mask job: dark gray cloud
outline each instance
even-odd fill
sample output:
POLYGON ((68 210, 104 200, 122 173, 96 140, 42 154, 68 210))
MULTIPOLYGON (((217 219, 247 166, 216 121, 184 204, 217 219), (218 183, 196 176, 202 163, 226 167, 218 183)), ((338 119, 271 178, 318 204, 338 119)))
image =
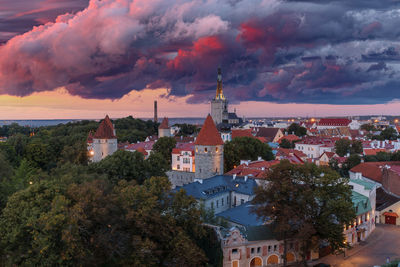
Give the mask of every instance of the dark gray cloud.
POLYGON ((155 0, 117 1, 113 0, 93 1, 81 12, 87 1, 77 1, 38 0, 23 8, 9 1, 11 13, 0 8, 0 38, 6 39, 7 34, 28 31, 25 35, 16 36, 0 47, 0 93, 23 96, 39 91, 47 91, 63 86, 72 94, 86 98, 111 99, 119 98, 133 90, 153 89, 163 87, 169 88, 171 95, 180 96, 190 95, 189 103, 207 102, 215 89, 216 70, 220 65, 223 69, 225 92, 232 102, 251 100, 290 103, 372 104, 390 101, 398 97, 397 92, 399 76, 398 64, 399 60, 400 12, 399 1, 310 1, 212 0, 208 1, 186 0, 169 1, 155 0), (31 26, 46 22, 44 26, 29 30, 31 26))

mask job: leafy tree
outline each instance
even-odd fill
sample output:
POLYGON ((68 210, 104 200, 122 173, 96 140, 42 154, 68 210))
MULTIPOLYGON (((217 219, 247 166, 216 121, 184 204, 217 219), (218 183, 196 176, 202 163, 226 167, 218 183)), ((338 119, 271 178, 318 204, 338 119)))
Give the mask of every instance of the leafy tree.
POLYGON ((36 142, 38 143, 31 143, 27 145, 26 152, 26 157, 27 159, 38 167, 42 169, 46 169, 50 166, 51 162, 54 162, 54 158, 51 154, 49 145, 36 142))
POLYGON ((0 217, 0 251, 4 265, 41 266, 166 266, 205 266, 208 261, 214 262, 216 267, 222 265, 222 252, 217 238, 203 226, 200 217, 201 213, 195 200, 182 190, 175 193, 170 193, 170 185, 167 178, 154 177, 145 181, 143 185, 138 185, 134 182, 121 181, 115 186, 107 181, 97 179, 79 184, 59 184, 56 180, 38 182, 11 196, 3 213, 0 217))
POLYGON ((400 161, 400 151, 397 151, 393 153, 391 155, 391 161, 400 161))
POLYGON ((151 153, 147 160, 145 160, 146 170, 147 172, 146 177, 159 176, 161 176, 166 177, 166 173, 170 168, 170 166, 168 162, 161 153, 156 152, 152 152, 154 153, 151 153))
POLYGON ((226 172, 232 169, 240 163, 240 160, 256 160, 260 157, 267 161, 274 159, 274 154, 273 156, 272 150, 268 145, 263 143, 257 139, 250 137, 238 137, 233 140, 225 143, 224 146, 224 167, 226 172))
MULTIPOLYGON (((261 218, 274 221, 274 231, 284 240, 284 255, 286 255, 287 247, 287 239, 294 238, 300 241, 301 254, 304 266, 307 266, 306 258, 308 251, 316 246, 321 242, 328 242, 334 251, 341 250, 344 246, 343 226, 352 222, 355 217, 355 213, 351 199, 351 190, 348 184, 348 180, 342 178, 334 171, 328 168, 319 167, 314 164, 296 165, 291 164, 287 161, 282 161, 281 163, 273 167, 267 177, 269 183, 267 187, 260 187, 256 189, 256 196, 252 202, 255 204, 254 211, 261 218)), ((286 260, 284 256, 284 265, 286 265, 286 260)))
POLYGON ((307 129, 304 127, 303 127, 296 123, 293 123, 288 127, 287 132, 290 134, 294 134, 300 137, 305 136, 307 133, 307 129))
POLYGON ((349 153, 350 149, 350 144, 351 144, 350 140, 343 138, 337 141, 336 140, 335 146, 335 150, 338 155, 342 157, 349 153))
POLYGON ((0 244, 6 265, 21 265, 25 266, 52 265, 72 265, 64 261, 66 247, 62 239, 61 227, 67 223, 66 218, 65 209, 69 202, 60 193, 61 189, 55 185, 47 182, 40 182, 18 192, 11 196, 0 218, 0 244))
POLYGON ((350 175, 348 173, 350 169, 356 166, 361 163, 361 158, 360 156, 356 154, 353 154, 349 156, 343 164, 342 168, 343 172, 344 175, 346 176, 350 175))
POLYGON ((134 180, 139 184, 143 183, 143 182, 146 177, 146 167, 143 155, 139 152, 136 151, 134 152, 120 150, 107 157, 101 161, 90 165, 91 168, 100 174, 106 174, 108 178, 113 184, 117 184, 120 180, 124 180, 129 181, 134 180))
POLYGON ((195 125, 188 124, 184 123, 185 124, 176 124, 173 126, 178 126, 180 129, 178 134, 176 135, 179 136, 190 136, 199 131, 199 128, 195 125))
POLYGON ((383 152, 377 152, 376 157, 377 161, 391 161, 391 153, 383 152))
POLYGON ((283 140, 282 138, 280 145, 278 145, 282 148, 284 148, 291 149, 295 147, 295 146, 294 142, 290 142, 290 141, 284 138, 283 140))
POLYGON ((174 137, 162 137, 157 140, 157 141, 153 146, 153 151, 157 153, 160 153, 168 162, 169 167, 171 164, 171 154, 174 147, 175 149, 176 145, 176 141, 174 137))
POLYGON ((387 127, 387 128, 382 131, 381 130, 380 136, 381 138, 379 139, 384 140, 396 140, 397 138, 397 133, 395 129, 391 127, 387 127))
POLYGON ((359 127, 363 130, 368 131, 368 132, 375 131, 377 130, 373 124, 364 124, 359 127))
POLYGON ((2 153, 0 153, 0 211, 5 205, 7 198, 10 193, 10 190, 8 185, 13 174, 13 169, 11 165, 6 159, 2 153))
POLYGON ((351 144, 350 150, 350 154, 362 154, 363 152, 363 146, 361 141, 359 140, 353 140, 351 144))

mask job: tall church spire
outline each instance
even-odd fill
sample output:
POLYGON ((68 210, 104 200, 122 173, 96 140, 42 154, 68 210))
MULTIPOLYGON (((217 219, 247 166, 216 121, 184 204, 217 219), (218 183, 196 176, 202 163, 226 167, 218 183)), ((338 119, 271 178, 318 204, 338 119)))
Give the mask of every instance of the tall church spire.
POLYGON ((222 84, 222 75, 221 68, 218 68, 217 84, 216 95, 215 99, 218 100, 225 100, 225 97, 223 93, 222 84))

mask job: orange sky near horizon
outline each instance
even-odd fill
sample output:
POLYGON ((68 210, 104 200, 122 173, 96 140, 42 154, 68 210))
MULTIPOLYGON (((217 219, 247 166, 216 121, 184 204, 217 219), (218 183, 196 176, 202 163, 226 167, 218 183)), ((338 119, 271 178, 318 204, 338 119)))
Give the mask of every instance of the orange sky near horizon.
MULTIPOLYGON (((35 93, 29 96, 23 97, 18 97, 6 95, 0 95, 0 120, 31 119, 98 119, 103 118, 107 113, 111 118, 125 117, 130 115, 141 118, 153 118, 153 101, 158 100, 158 114, 159 118, 166 116, 169 117, 205 117, 209 112, 209 104, 190 104, 186 102, 190 95, 183 97, 167 97, 168 93, 167 89, 132 91, 120 99, 116 100, 110 100, 84 99, 78 96, 72 96, 64 88, 58 88, 56 91, 35 93)), ((229 105, 230 110, 237 109, 237 114, 242 117, 287 117, 306 116, 310 117, 333 116, 375 115, 396 115, 400 114, 400 101, 394 101, 386 104, 370 105, 337 105, 315 104, 281 104, 266 102, 246 101, 239 104, 229 105)))

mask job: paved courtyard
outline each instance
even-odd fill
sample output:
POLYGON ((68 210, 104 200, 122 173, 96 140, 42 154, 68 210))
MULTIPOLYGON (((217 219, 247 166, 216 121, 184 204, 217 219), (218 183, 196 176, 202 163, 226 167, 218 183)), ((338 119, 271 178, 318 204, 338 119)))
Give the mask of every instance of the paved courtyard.
POLYGON ((346 252, 346 257, 342 254, 337 256, 333 255, 326 256, 318 261, 329 264, 335 267, 345 267, 349 266, 364 267, 368 267, 376 265, 383 265, 389 256, 390 260, 396 259, 400 259, 400 227, 391 225, 377 224, 377 226, 373 233, 362 244, 355 247, 346 252))

